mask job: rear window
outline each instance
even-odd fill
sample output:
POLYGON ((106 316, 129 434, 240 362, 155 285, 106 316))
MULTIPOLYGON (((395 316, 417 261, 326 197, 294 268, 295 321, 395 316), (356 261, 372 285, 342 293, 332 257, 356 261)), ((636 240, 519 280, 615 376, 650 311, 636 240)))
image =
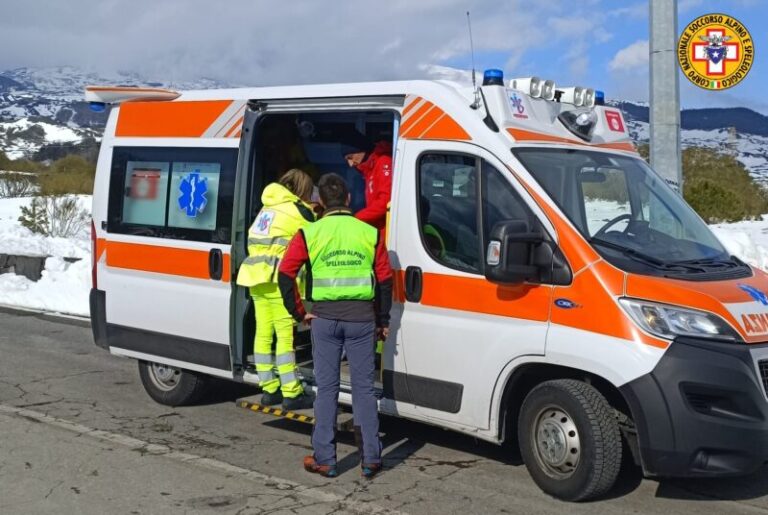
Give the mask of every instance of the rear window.
POLYGON ((231 226, 237 149, 227 149, 139 147, 116 147, 113 152, 107 230, 114 233, 199 241, 227 244, 231 242, 231 226))

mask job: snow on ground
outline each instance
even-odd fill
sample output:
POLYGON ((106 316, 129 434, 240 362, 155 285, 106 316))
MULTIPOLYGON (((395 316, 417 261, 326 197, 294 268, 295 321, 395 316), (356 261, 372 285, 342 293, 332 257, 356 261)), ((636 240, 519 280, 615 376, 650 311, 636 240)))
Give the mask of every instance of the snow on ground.
POLYGON ((756 221, 746 221, 728 224, 719 224, 711 226, 716 235, 729 252, 746 262, 768 272, 768 215, 763 215, 763 219, 756 221))
MULTIPOLYGON (((0 274, 0 304, 72 314, 88 316, 89 312, 88 298, 90 290, 91 277, 90 264, 90 228, 85 229, 78 237, 68 239, 47 237, 33 233, 19 224, 20 208, 29 204, 31 198, 15 198, 13 199, 0 199, 0 253, 17 255, 48 256, 41 279, 37 282, 12 274, 0 274), (65 258, 82 258, 78 262, 68 263, 65 258)), ((81 207, 90 211, 91 197, 84 195, 79 197, 81 207)))

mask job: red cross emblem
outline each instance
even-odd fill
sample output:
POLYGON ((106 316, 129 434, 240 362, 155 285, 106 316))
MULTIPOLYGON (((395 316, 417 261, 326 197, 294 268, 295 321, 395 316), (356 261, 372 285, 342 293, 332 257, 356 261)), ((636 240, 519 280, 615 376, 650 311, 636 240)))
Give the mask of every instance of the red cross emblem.
MULTIPOLYGON (((722 76, 726 75, 726 62, 738 62, 740 59, 740 43, 724 43, 720 46, 725 49, 723 50, 724 54, 720 60, 713 60, 710 53, 712 44, 704 42, 692 43, 693 54, 692 61, 697 62, 707 62, 707 68, 706 74, 709 76, 722 76)), ((726 36, 726 31, 722 28, 707 29, 707 37, 710 41, 716 38, 722 38, 726 36)))

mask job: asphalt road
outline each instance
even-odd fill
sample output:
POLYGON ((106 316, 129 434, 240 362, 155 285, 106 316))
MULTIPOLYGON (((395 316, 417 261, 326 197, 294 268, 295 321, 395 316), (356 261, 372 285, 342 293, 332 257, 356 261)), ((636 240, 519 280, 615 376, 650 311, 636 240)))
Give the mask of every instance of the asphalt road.
POLYGON ((618 485, 607 499, 585 504, 564 504, 541 493, 512 451, 425 425, 387 418, 383 420, 385 472, 372 481, 360 479, 353 442, 344 438, 339 445, 342 475, 333 481, 308 474, 301 469, 301 458, 310 452, 308 427, 235 408, 234 399, 250 391, 223 382, 201 405, 172 409, 154 403, 142 390, 135 361, 114 357, 93 345, 89 328, 34 315, 0 311, 0 514, 64 513, 253 513, 464 513, 575 513, 721 514, 768 512, 768 472, 729 480, 644 481, 633 467, 626 467, 618 485))

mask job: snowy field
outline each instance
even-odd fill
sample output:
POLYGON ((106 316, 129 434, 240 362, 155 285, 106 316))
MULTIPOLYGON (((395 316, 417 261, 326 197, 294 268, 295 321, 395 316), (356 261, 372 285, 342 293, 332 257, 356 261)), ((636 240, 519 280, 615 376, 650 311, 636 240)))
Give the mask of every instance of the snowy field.
MULTIPOLYGON (((68 239, 47 237, 33 233, 19 224, 20 208, 29 204, 31 198, 15 198, 13 199, 0 199, 0 253, 5 254, 35 256, 49 256, 40 280, 35 282, 14 274, 0 274, 0 304, 10 305, 87 316, 89 311, 88 300, 91 279, 90 262, 90 226, 76 237, 68 239), (63 258, 81 258, 79 262, 69 263, 63 258)), ((91 196, 80 196, 80 205, 90 212, 91 196)))
MULTIPOLYGON (((91 248, 89 227, 76 237, 70 239, 46 237, 35 234, 20 225, 18 221, 21 206, 29 205, 31 198, 0 199, 0 253, 17 255, 48 256, 41 280, 37 282, 12 274, 0 274, 0 304, 85 316, 89 314, 88 298, 91 284, 91 248), (69 263, 63 258, 81 258, 79 262, 69 263)), ((768 271, 768 214, 763 220, 714 225, 713 230, 729 251, 750 264, 768 271)), ((591 204, 590 224, 600 224, 623 211, 618 206, 606 202, 591 204)), ((79 196, 81 207, 90 211, 91 196, 79 196)))

